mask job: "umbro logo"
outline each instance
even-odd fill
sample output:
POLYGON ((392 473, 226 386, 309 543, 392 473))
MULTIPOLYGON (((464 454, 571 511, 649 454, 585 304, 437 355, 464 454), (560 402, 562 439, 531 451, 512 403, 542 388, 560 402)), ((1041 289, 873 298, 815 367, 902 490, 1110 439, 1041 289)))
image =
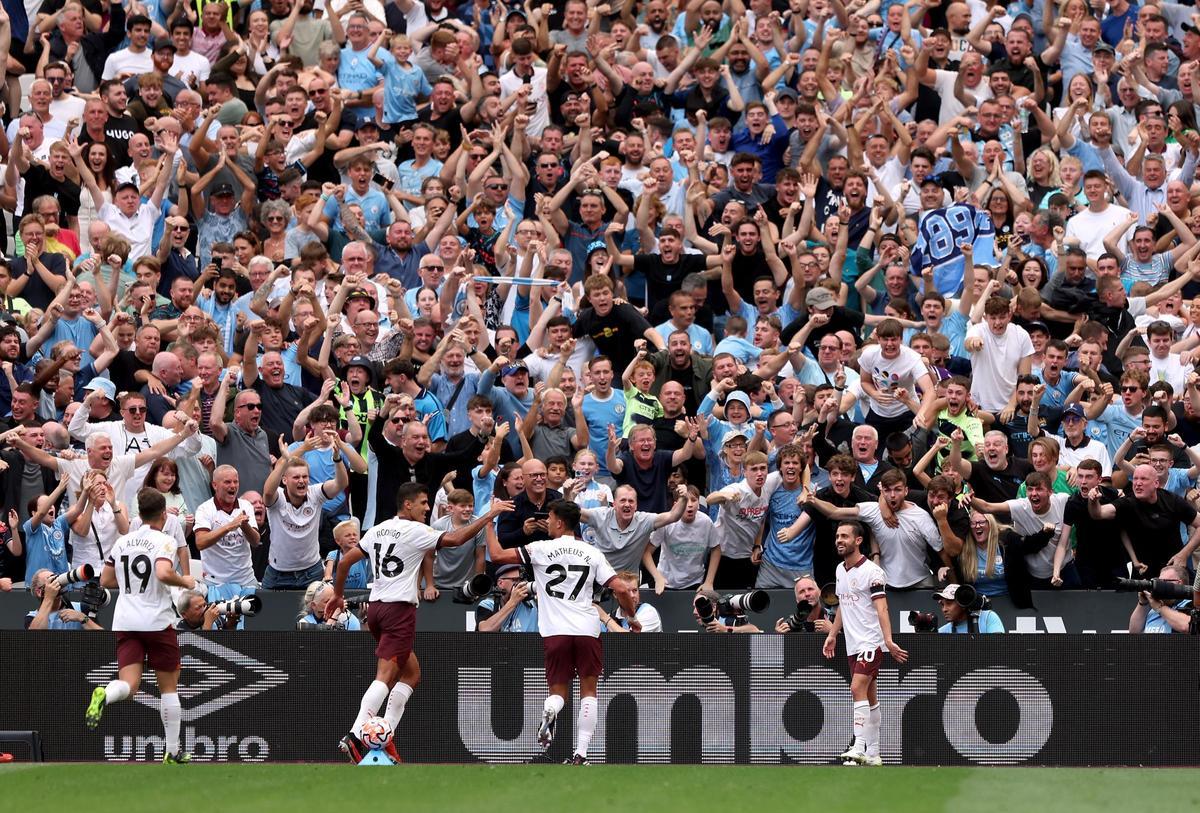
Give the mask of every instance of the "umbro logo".
MULTIPOLYGON (((289 676, 280 670, 213 641, 190 633, 181 633, 180 638, 182 657, 182 672, 178 692, 183 706, 182 721, 191 722, 282 685, 288 681, 289 676)), ((91 685, 102 686, 117 677, 118 665, 113 661, 87 672, 86 678, 91 685)), ((132 700, 157 711, 159 697, 140 690, 132 700)), ((153 688, 154 681, 147 683, 153 688)))

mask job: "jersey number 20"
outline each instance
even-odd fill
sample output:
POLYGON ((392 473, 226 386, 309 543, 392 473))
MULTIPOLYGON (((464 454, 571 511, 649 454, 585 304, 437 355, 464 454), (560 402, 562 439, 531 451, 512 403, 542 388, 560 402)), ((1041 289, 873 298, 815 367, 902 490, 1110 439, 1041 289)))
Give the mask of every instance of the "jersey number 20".
POLYGON ((555 564, 547 567, 547 573, 553 576, 546 586, 546 593, 553 598, 574 601, 579 595, 584 585, 591 581, 591 567, 587 565, 567 565, 555 564), (569 596, 562 590, 556 588, 568 579, 568 573, 578 574, 574 589, 570 592, 569 596))

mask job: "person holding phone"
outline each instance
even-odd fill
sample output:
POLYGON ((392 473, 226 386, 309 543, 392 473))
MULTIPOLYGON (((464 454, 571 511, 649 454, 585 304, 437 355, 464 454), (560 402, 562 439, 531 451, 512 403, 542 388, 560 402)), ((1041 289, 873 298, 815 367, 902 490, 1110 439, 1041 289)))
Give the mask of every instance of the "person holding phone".
POLYGON ((548 539, 548 518, 549 504, 562 498, 561 493, 547 487, 546 467, 543 461, 536 459, 526 459, 521 465, 526 489, 514 498, 514 511, 501 515, 497 529, 498 537, 501 545, 506 548, 526 545, 534 541, 548 539))

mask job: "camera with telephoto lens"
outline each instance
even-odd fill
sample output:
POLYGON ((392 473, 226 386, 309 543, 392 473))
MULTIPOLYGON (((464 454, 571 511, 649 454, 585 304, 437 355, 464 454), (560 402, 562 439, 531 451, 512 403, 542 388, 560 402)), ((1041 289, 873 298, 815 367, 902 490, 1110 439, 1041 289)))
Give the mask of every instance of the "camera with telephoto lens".
POLYGON ((368 599, 354 599, 348 598, 344 600, 345 608, 349 611, 356 614, 361 612, 365 613, 368 608, 370 603, 368 599))
POLYGON ((473 604, 480 600, 492 592, 494 585, 493 580, 486 573, 473 576, 455 589, 452 599, 454 603, 473 604))
POLYGON ((723 596, 718 600, 717 609, 722 616, 741 616, 747 612, 762 613, 770 606, 770 595, 765 590, 754 590, 745 593, 723 596))
POLYGON ((1157 600, 1174 602, 1193 598, 1193 588, 1189 585, 1172 583, 1161 579, 1149 579, 1145 580, 1127 579, 1116 579, 1115 590, 1119 592, 1147 592, 1157 600))
POLYGON ((694 607, 700 621, 703 625, 707 625, 716 620, 717 607, 707 596, 699 595, 694 598, 694 607))
POLYGON ((939 621, 936 615, 930 612, 910 611, 908 614, 908 620, 915 632, 933 632, 937 630, 939 626, 939 621))
POLYGON ((99 610, 106 606, 111 598, 110 594, 95 581, 87 581, 83 587, 80 598, 80 611, 89 618, 94 621, 99 610))
MULTIPOLYGON (((794 615, 782 619, 790 632, 801 631, 815 632, 815 621, 808 621, 814 607, 812 603, 805 601, 798 601, 794 615)), ((831 583, 822 588, 820 602, 824 617, 831 618, 839 603, 835 585, 831 583)))
POLYGON ((53 576, 50 581, 54 582, 61 588, 65 587, 69 585, 88 581, 94 578, 94 568, 89 564, 85 564, 66 572, 53 576))
POLYGON ((250 595, 217 602, 212 605, 218 608, 218 612, 223 615, 239 615, 248 617, 256 615, 262 609, 262 601, 258 596, 250 595))

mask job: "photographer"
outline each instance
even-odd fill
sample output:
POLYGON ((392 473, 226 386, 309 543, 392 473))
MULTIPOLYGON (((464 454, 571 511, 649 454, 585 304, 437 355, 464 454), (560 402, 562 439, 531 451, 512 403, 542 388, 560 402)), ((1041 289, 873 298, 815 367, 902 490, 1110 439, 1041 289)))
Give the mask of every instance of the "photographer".
POLYGON ((209 631, 219 629, 244 629, 244 618, 239 614, 226 616, 221 613, 217 603, 209 603, 204 594, 196 590, 190 589, 181 592, 176 601, 176 610, 181 617, 175 626, 176 630, 184 632, 209 631))
MULTIPOLYGON (((1138 600, 1130 616, 1128 632, 1132 634, 1151 633, 1187 633, 1189 629, 1192 601, 1185 599, 1170 605, 1142 590, 1138 595, 1138 600)), ((1185 568, 1175 565, 1166 565, 1161 570, 1158 577, 1161 581, 1177 584, 1186 584, 1188 574, 1185 568)))
POLYGON ((496 572, 496 587, 492 594, 482 599, 476 607, 476 632, 538 632, 538 607, 530 591, 529 583, 522 579, 522 567, 516 564, 501 565, 496 572))
POLYGON ((783 633, 806 631, 828 633, 832 627, 832 623, 828 616, 828 612, 821 602, 821 592, 815 580, 804 575, 795 582, 794 591, 797 604, 797 614, 789 618, 780 618, 775 625, 775 633, 783 633), (803 618, 798 617, 802 608, 801 604, 811 608, 803 618), (807 623, 797 625, 789 623, 794 618, 807 623), (806 624, 812 624, 811 630, 806 624))
POLYGON ((302 599, 302 611, 306 613, 297 622, 300 629, 323 627, 332 630, 357 631, 361 630, 361 624, 357 616, 347 609, 330 617, 326 617, 326 608, 330 600, 334 596, 332 585, 322 581, 314 581, 308 585, 302 599))
MULTIPOLYGON (((657 610, 652 605, 641 603, 639 586, 640 574, 629 571, 621 571, 616 574, 618 579, 622 580, 628 584, 636 607, 636 617, 640 624, 642 633, 663 631, 661 618, 657 610)), ((629 627, 623 611, 619 606, 611 614, 604 608, 597 604, 601 622, 605 631, 612 632, 630 632, 629 627)))
POLYGON ((27 614, 27 630, 103 630, 101 626, 78 609, 71 606, 70 602, 63 599, 61 595, 61 588, 51 571, 43 569, 34 574, 29 586, 30 592, 41 601, 38 609, 27 614))
POLYGON ((720 608, 723 603, 719 594, 714 591, 701 589, 698 593, 693 603, 693 615, 699 625, 709 632, 720 633, 756 633, 763 632, 760 628, 749 622, 745 615, 736 613, 729 615, 722 614, 720 608), (702 598, 711 603, 712 611, 712 617, 706 619, 697 605, 697 601, 702 598))
MULTIPOLYGON (((943 634, 976 632, 981 633, 1006 633, 1002 619, 993 611, 988 609, 978 609, 975 630, 971 629, 972 610, 965 606, 959 593, 961 587, 956 584, 949 584, 933 594, 947 623, 938 628, 938 632, 943 634)), ((972 597, 977 596, 972 589, 972 597)))

